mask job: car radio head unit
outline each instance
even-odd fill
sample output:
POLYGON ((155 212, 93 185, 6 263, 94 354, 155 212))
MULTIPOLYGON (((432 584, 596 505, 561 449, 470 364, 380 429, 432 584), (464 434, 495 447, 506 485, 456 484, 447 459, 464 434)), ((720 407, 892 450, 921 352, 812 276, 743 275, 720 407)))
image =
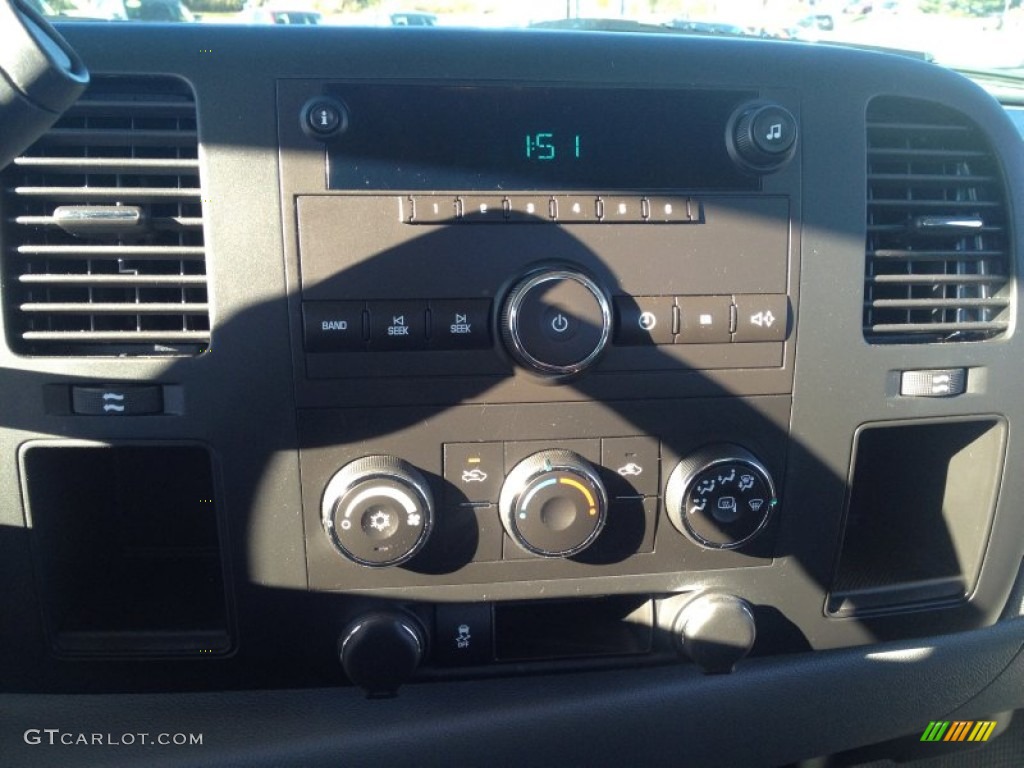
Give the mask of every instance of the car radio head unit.
POLYGON ((348 124, 338 139, 329 146, 329 188, 340 190, 426 190, 443 189, 496 190, 581 189, 632 190, 689 189, 742 191, 759 189, 757 176, 744 172, 729 155, 724 128, 737 108, 757 97, 753 92, 700 90, 546 87, 534 86, 387 84, 346 83, 334 85, 327 91, 344 105, 348 124))

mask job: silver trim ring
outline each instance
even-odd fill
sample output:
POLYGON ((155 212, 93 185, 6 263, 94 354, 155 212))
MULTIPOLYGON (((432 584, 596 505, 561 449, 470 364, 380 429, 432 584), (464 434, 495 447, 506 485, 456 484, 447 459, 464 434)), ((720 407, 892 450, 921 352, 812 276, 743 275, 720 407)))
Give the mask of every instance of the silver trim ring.
POLYGON ((522 363, 538 372, 564 376, 578 373, 586 369, 600 356, 611 337, 612 313, 609 301, 597 283, 585 275, 574 270, 559 269, 541 271, 522 281, 513 291, 506 300, 505 320, 507 340, 512 348, 512 354, 522 363), (525 349, 519 336, 518 321, 521 302, 527 293, 537 286, 555 280, 573 280, 590 292, 598 303, 602 318, 602 328, 601 335, 593 351, 582 360, 568 365, 556 365, 537 359, 525 349))

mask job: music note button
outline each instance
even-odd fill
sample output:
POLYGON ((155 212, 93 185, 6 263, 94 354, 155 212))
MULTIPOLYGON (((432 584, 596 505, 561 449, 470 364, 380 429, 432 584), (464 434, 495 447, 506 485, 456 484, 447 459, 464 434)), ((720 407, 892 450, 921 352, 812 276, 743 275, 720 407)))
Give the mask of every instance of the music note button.
POLYGON ((777 104, 761 102, 754 102, 743 107, 735 119, 732 138, 735 159, 750 170, 766 172, 778 169, 793 157, 797 135, 796 119, 788 110, 777 104))
POLYGON ((755 142, 762 151, 773 154, 785 152, 791 147, 796 137, 795 120, 789 112, 780 107, 772 105, 765 107, 758 111, 753 121, 752 128, 755 142))

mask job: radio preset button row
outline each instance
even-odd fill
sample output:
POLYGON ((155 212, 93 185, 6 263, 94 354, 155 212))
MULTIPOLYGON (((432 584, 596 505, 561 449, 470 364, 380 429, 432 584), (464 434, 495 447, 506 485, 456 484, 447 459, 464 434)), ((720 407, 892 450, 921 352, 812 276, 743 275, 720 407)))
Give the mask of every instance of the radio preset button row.
POLYGON ((703 296, 669 297, 657 296, 614 296, 616 319, 615 344, 631 346, 645 345, 783 341, 787 338, 789 325, 789 303, 786 294, 703 296))
POLYGON ((490 313, 491 301, 487 299, 446 299, 440 300, 303 302, 305 348, 307 352, 316 353, 364 350, 466 350, 491 348, 490 313))
POLYGON ((571 195, 468 195, 464 196, 416 195, 408 198, 407 223, 430 225, 457 223, 484 224, 507 223, 614 223, 695 224, 703 222, 703 211, 700 203, 685 196, 571 195))

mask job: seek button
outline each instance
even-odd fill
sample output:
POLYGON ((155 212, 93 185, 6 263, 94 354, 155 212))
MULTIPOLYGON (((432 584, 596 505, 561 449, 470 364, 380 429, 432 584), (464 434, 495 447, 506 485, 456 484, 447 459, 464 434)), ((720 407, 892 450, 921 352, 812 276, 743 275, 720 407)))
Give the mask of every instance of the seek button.
POLYGON ((431 300, 430 305, 431 319, 430 346, 435 349, 483 349, 491 347, 491 341, 489 325, 490 301, 485 299, 468 299, 464 300, 431 300))
POLYGON ((408 301, 370 301, 368 305, 370 321, 370 344, 373 349, 407 350, 422 349, 426 344, 426 302, 408 301))

